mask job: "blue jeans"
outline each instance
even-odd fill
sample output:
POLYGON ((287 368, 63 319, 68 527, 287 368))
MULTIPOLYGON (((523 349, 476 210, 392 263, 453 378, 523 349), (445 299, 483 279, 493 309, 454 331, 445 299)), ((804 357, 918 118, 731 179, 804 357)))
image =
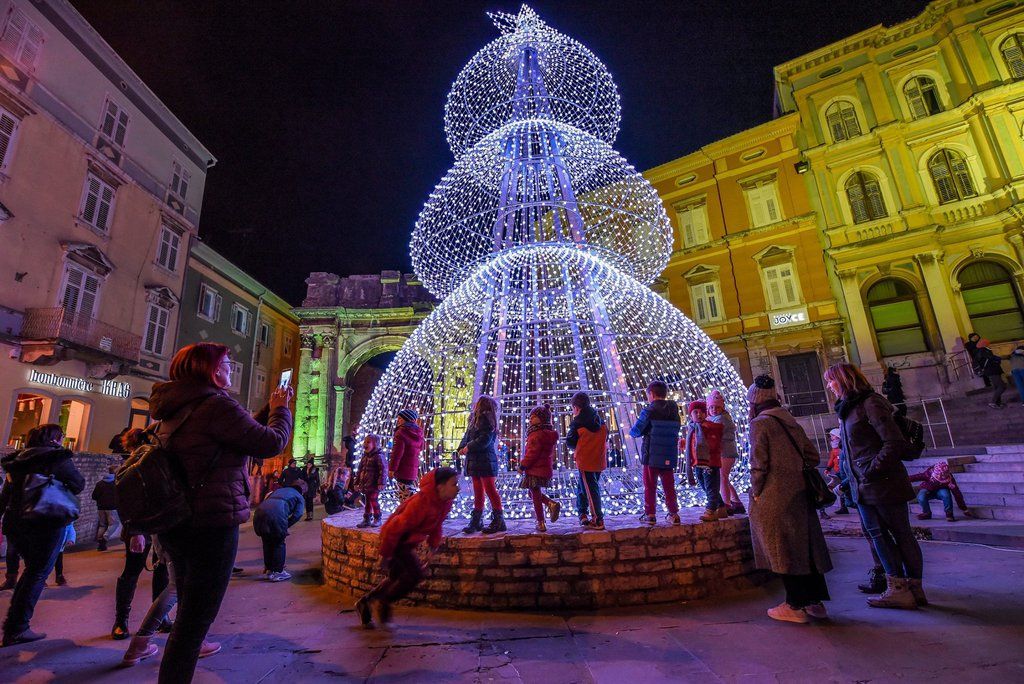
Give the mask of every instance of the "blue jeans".
POLYGON ((908 509, 906 503, 874 505, 858 501, 858 511, 868 537, 872 543, 887 575, 903 578, 921 579, 923 574, 923 555, 910 526, 908 509))
POLYGON ((58 556, 62 550, 65 532, 64 526, 57 527, 41 525, 33 525, 18 521, 16 529, 9 529, 9 538, 24 563, 24 569, 14 589, 3 628, 4 635, 16 636, 27 630, 46 579, 55 566, 58 556))
POLYGON ((1019 400, 1024 404, 1024 369, 1013 369, 1011 374, 1019 394, 1019 400))
POLYGON ((725 505, 721 496, 720 489, 720 479, 721 469, 717 467, 695 467, 694 469, 696 478, 700 487, 707 497, 707 510, 713 511, 725 505))
POLYGON ((577 512, 580 518, 586 517, 594 521, 603 521, 602 505, 599 484, 601 473, 592 471, 578 471, 579 477, 579 483, 577 493, 577 512))
POLYGON ((953 499, 949 488, 941 488, 933 493, 923 489, 919 491, 917 499, 922 508, 923 513, 930 516, 931 512, 929 502, 930 499, 938 499, 942 502, 945 513, 948 516, 953 514, 953 499))

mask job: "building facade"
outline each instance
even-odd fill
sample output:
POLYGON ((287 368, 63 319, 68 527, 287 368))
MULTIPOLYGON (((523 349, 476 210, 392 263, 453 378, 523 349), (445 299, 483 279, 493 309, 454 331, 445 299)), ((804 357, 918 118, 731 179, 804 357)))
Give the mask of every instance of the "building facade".
MULTIPOLYGON (((199 342, 218 342, 231 348, 232 381, 230 390, 239 402, 254 412, 261 410, 280 380, 282 371, 292 369, 294 386, 299 354, 298 320, 289 304, 255 279, 204 243, 195 240, 189 256, 181 299, 180 318, 176 348, 199 342)), ((281 466, 276 462, 270 464, 271 469, 281 466)))
POLYGON ((4 242, 0 254, 0 403, 0 447, 20 447, 28 430, 41 423, 58 422, 66 428, 68 445, 80 450, 104 451, 111 437, 126 426, 147 424, 149 391, 154 381, 165 377, 177 330, 178 309, 189 244, 197 229, 207 169, 216 162, 212 155, 65 0, 8 0, 0 3, 0 234, 4 242))
POLYGON ((352 432, 369 398, 369 392, 358 392, 359 388, 372 389, 372 383, 360 381, 367 372, 380 376, 371 366, 374 359, 397 352, 419 324, 436 305, 436 301, 413 275, 387 270, 379 275, 356 275, 344 277, 324 272, 311 273, 307 281, 307 295, 301 307, 294 310, 300 321, 301 341, 293 454, 297 457, 313 455, 319 465, 330 462, 343 452, 343 438, 352 432))
POLYGON ((796 414, 811 414, 829 410, 821 375, 827 365, 844 359, 844 324, 821 250, 818 225, 805 182, 796 165, 801 156, 795 137, 800 125, 798 116, 792 113, 711 144, 644 173, 660 194, 675 229, 674 251, 659 286, 673 304, 682 310, 718 343, 748 383, 757 374, 770 373, 779 380, 781 393, 796 414))
POLYGON ((827 258, 845 307, 851 354, 875 382, 887 364, 901 369, 908 396, 925 397, 954 394, 965 388, 971 374, 965 366, 962 341, 972 330, 991 340, 998 353, 1024 337, 1024 246, 1022 236, 1024 161, 1024 4, 1002 1, 941 0, 930 4, 918 17, 891 27, 875 27, 775 67, 778 108, 800 120, 796 138, 810 172, 805 175, 827 258))

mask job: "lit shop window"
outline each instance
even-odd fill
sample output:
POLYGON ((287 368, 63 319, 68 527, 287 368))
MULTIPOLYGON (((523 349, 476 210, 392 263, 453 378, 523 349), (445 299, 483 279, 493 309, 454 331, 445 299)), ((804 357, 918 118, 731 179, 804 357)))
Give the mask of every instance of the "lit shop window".
POLYGON ((84 448, 91 411, 91 405, 83 401, 72 399, 61 400, 60 414, 58 422, 65 434, 64 447, 73 450, 80 450, 84 448))
POLYGON ((49 418, 52 400, 48 397, 30 393, 19 393, 16 398, 11 428, 6 445, 16 448, 24 447, 28 432, 39 425, 49 422, 49 418))

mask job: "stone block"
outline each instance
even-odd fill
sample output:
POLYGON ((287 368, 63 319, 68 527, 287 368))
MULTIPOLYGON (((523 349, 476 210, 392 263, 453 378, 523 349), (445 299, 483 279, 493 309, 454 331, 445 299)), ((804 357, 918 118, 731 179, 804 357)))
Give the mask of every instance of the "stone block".
POLYGON ((618 558, 621 560, 627 560, 643 558, 647 558, 647 546, 637 544, 635 545, 626 545, 618 547, 618 558))
POLYGON ((566 563, 586 563, 594 560, 594 555, 592 551, 587 549, 583 550, 573 550, 561 551, 560 556, 561 560, 566 563))
POLYGON ((616 548, 612 547, 599 547, 592 550, 594 561, 599 563, 614 560, 617 554, 616 548))
POLYGON ((606 530, 604 531, 589 531, 580 534, 580 545, 587 546, 612 543, 612 533, 606 530))
POLYGON ((545 567, 545 573, 547 577, 574 577, 582 574, 582 568, 579 566, 549 566, 545 567))
POLYGON ((547 550, 529 551, 528 559, 530 565, 552 565, 558 563, 559 559, 557 552, 547 550))
POLYGON ((569 592, 570 586, 568 582, 564 581, 544 581, 542 584, 542 591, 547 594, 566 594, 569 592))
POLYGON ((699 567, 700 563, 700 556, 690 555, 682 557, 673 560, 673 567, 676 569, 689 569, 699 567))
POLYGON ((512 572, 509 568, 500 567, 498 568, 485 568, 480 571, 480 576, 486 579, 502 579, 510 577, 512 572))
POLYGON ((637 563, 634 566, 635 571, 641 573, 657 573, 666 571, 673 568, 673 560, 658 560, 656 561, 648 561, 637 563))
POLYGON ((510 570, 512 578, 531 579, 537 579, 542 578, 545 574, 545 568, 541 567, 528 567, 524 568, 511 568, 510 570))
POLYGON ((509 544, 511 548, 516 550, 541 548, 543 541, 540 536, 530 535, 531 536, 515 537, 511 537, 509 540, 509 544))
POLYGON ((709 553, 701 556, 701 564, 704 566, 721 566, 725 561, 725 553, 709 553))
POLYGON ((707 553, 711 551, 710 540, 706 539, 699 539, 693 543, 693 553, 700 554, 707 553))
POLYGON ((617 543, 630 542, 634 542, 646 539, 650 531, 647 527, 640 528, 629 528, 613 530, 612 535, 613 540, 617 543))
POLYGON ((497 559, 500 566, 521 566, 527 563, 528 556, 526 552, 515 552, 509 551, 499 555, 497 559))

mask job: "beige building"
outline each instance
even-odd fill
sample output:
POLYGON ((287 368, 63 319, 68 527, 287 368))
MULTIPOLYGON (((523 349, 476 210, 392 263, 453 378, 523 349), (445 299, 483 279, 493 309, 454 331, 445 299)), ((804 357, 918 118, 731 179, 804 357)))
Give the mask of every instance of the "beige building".
POLYGON ((879 380, 884 365, 900 367, 908 396, 921 397, 954 394, 968 386, 971 373, 965 368, 962 341, 972 330, 991 340, 1002 353, 1016 340, 1024 338, 1024 244, 1022 238, 1024 175, 1024 4, 1003 1, 940 0, 929 4, 919 16, 891 27, 877 26, 790 61, 774 69, 780 110, 799 114, 798 142, 810 171, 806 176, 835 286, 845 305, 852 353, 872 379, 879 380))
POLYGON ((148 421, 148 395, 153 382, 166 376, 176 334, 179 301, 190 243, 196 232, 207 169, 216 162, 212 155, 65 0, 3 0, 0 11, 0 236, 0 447, 19 446, 29 428, 48 421, 64 424, 69 444, 80 450, 104 451, 112 435, 129 425, 148 421))

